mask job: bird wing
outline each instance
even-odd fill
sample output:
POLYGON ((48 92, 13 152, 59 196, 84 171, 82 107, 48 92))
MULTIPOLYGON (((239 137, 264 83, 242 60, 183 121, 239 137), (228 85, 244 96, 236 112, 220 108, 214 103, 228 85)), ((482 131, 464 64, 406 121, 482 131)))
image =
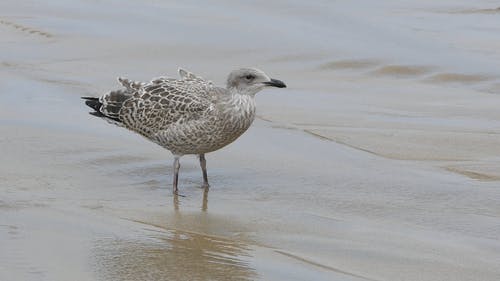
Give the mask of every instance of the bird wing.
MULTIPOLYGON (((212 106, 220 90, 216 90, 211 81, 208 81, 185 70, 179 69, 180 79, 176 79, 164 77, 155 79, 148 83, 138 86, 132 97, 125 101, 123 103, 119 113, 119 119, 129 128, 146 136, 150 136, 161 130, 164 130, 174 123, 178 124, 201 118, 212 106)), ((129 86, 131 89, 136 87, 129 86)))

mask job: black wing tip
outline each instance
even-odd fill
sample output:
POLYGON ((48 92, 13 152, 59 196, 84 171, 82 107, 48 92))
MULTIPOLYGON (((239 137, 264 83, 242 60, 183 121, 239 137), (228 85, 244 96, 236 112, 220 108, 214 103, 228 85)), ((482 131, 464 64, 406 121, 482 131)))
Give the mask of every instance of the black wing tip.
POLYGON ((99 100, 99 98, 93 97, 81 97, 81 99, 85 100, 85 104, 94 110, 96 111, 92 112, 89 112, 89 114, 98 117, 112 120, 121 123, 120 119, 115 117, 111 117, 104 114, 100 111, 102 105, 103 105, 99 100))
POLYGON ((100 99, 96 97, 81 97, 81 99, 88 100, 95 100, 96 101, 100 99))
POLYGON ((100 112, 96 111, 94 112, 89 112, 89 114, 97 117, 107 117, 100 112))
POLYGON ((97 112, 100 112, 100 107, 102 106, 102 102, 101 104, 98 100, 87 100, 86 99, 85 104, 88 106, 93 109, 97 112))
POLYGON ((89 112, 89 114, 97 117, 108 119, 121 123, 121 120, 118 118, 107 116, 103 114, 100 110, 102 104, 99 100, 99 98, 89 97, 82 97, 82 99, 86 100, 85 103, 88 106, 94 110, 96 111, 92 112, 89 112))

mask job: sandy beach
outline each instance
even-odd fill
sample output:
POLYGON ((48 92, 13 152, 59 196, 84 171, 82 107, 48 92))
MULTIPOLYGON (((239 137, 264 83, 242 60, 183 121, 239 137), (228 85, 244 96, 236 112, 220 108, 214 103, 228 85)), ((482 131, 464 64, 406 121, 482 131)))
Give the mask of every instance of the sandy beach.
POLYGON ((44 3, 32 0, 4 1, 0 5, 0 280, 454 280, 500 281, 500 88, 500 36, 500 11, 491 1, 376 1, 341 1, 310 3, 279 1, 254 3, 177 1, 52 0, 44 3), (252 65, 286 82, 288 89, 270 89, 257 94, 257 120, 239 140, 221 150, 207 155, 210 191, 200 188, 202 180, 197 158, 183 156, 179 187, 184 197, 172 196, 172 157, 169 152, 143 138, 91 116, 80 96, 96 96, 118 87, 117 76, 143 81, 160 76, 176 76, 180 66, 222 85, 231 69, 252 65))

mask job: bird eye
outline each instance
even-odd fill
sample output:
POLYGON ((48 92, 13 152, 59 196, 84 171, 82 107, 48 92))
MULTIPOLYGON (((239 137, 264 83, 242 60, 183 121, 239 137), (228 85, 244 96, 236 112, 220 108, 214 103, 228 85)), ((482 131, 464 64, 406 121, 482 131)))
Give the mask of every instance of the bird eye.
POLYGON ((245 78, 248 80, 252 80, 256 77, 254 75, 248 74, 250 75, 246 75, 245 78))

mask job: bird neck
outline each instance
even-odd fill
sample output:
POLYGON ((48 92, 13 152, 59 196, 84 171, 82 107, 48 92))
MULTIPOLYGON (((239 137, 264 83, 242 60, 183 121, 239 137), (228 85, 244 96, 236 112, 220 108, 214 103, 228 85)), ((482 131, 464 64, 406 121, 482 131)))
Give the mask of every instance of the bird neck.
POLYGON ((246 120, 251 123, 255 117, 255 113, 256 109, 255 100, 253 96, 242 94, 235 92, 231 92, 226 98, 224 102, 224 108, 222 111, 224 115, 236 122, 240 122, 246 120))

